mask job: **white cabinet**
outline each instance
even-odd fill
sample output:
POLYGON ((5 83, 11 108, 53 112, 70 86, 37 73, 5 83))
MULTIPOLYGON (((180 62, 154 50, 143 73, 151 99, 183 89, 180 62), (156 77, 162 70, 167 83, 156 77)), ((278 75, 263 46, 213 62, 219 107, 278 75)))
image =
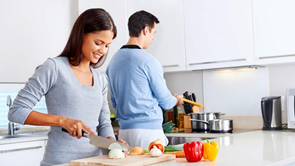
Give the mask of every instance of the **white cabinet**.
POLYGON ((18 143, 4 144, 0 145, 0 155, 1 165, 8 166, 39 166, 42 159, 43 159, 43 155, 45 151, 45 140, 39 140, 41 141, 24 142, 18 143))
POLYGON ((64 1, 56 0, 32 1, 29 4, 28 1, 22 1, 1 1, 0 10, 0 18, 1 22, 0 31, 0 53, 1 51, 0 60, 0 82, 26 82, 33 74, 36 67, 44 62, 47 58, 58 56, 63 50, 68 39, 72 24, 72 20, 75 20, 78 13, 73 10, 75 2, 71 0, 62 0, 64 1))
POLYGON ((128 42, 128 31, 127 24, 126 9, 125 0, 109 0, 105 1, 91 0, 79 0, 79 14, 80 14, 86 10, 92 8, 102 8, 108 12, 111 16, 112 17, 117 28, 117 36, 112 42, 109 49, 108 56, 104 64, 99 68, 96 70, 102 71, 106 71, 106 69, 112 57, 118 50, 119 49, 128 42))
POLYGON ((185 35, 186 52, 187 60, 187 70, 196 70, 214 68, 231 67, 235 66, 254 65, 253 35, 252 26, 251 0, 200 0, 196 1, 188 0, 184 0, 185 35))
POLYGON ((254 33, 255 55, 255 64, 269 64, 276 63, 295 62, 295 18, 294 20, 295 12, 294 8, 295 4, 295 0, 253 0, 253 21, 254 33))
POLYGON ((137 11, 144 10, 151 13, 157 17, 160 22, 157 26, 157 30, 154 41, 152 42, 147 51, 159 60, 163 66, 165 72, 172 71, 179 71, 186 70, 185 50, 184 27, 183 2, 183 0, 139 0, 127 0, 127 18, 137 11))

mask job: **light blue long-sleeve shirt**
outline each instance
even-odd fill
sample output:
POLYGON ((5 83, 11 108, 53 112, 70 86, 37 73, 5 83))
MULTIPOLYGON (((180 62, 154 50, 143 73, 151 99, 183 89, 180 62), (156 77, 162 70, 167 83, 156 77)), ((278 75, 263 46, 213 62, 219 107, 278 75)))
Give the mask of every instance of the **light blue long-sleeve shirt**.
POLYGON ((164 109, 171 109, 175 105, 177 101, 176 97, 172 96, 166 85, 166 82, 163 76, 163 68, 158 60, 137 46, 132 45, 130 46, 124 46, 119 50, 115 54, 110 62, 106 72, 108 77, 111 95, 112 104, 116 112, 116 119, 119 121, 120 129, 162 129, 163 115, 161 107, 164 109))

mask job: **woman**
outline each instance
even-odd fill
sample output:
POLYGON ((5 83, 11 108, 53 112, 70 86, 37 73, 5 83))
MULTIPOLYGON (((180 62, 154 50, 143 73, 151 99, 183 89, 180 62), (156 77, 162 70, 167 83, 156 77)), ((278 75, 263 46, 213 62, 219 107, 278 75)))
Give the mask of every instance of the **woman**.
MULTIPOLYGON (((23 89, 19 92, 12 105, 9 112, 8 119, 13 122, 23 124, 45 126, 51 126, 44 156, 41 165, 45 166, 57 164, 66 163, 71 160, 101 155, 101 149, 95 146, 89 144, 89 138, 84 138, 80 139, 83 131, 96 135, 95 129, 98 135, 114 140, 115 138, 111 124, 110 115, 107 98, 107 82, 105 77, 100 73, 94 70, 94 68, 100 67, 105 61, 109 46, 117 34, 116 27, 110 15, 104 9, 89 9, 79 16, 74 25, 67 43, 62 53, 58 57, 50 58, 41 65, 37 67, 34 74, 28 81, 23 89), (44 94, 45 96, 48 114, 39 113, 32 109, 44 94), (67 133, 61 131, 61 128, 65 128, 69 133, 73 137, 69 137, 67 133)), ((118 140, 121 142, 126 143, 124 140, 118 140)))

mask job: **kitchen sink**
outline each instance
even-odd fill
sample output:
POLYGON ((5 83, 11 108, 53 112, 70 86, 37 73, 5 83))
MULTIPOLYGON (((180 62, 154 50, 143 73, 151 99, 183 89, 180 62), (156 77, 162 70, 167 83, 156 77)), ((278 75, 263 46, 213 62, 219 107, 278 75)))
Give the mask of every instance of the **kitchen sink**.
POLYGON ((18 138, 33 137, 39 136, 43 136, 47 135, 48 132, 37 132, 33 133, 23 133, 12 135, 0 135, 0 140, 5 139, 18 138))
MULTIPOLYGON (((202 141, 202 143, 205 139, 206 138, 194 137, 167 137, 167 138, 169 141, 168 145, 174 145, 183 144, 188 142, 197 141, 202 141)), ((214 138, 207 138, 208 140, 212 139, 216 139, 214 138)))

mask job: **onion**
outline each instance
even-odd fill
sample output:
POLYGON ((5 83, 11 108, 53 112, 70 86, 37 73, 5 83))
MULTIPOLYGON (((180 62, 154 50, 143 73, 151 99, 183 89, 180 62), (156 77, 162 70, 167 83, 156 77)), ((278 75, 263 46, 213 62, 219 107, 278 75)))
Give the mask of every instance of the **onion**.
POLYGON ((121 149, 112 149, 109 153, 109 158, 114 159, 118 159, 125 158, 125 156, 121 149))
POLYGON ((130 152, 130 154, 141 155, 143 155, 145 153, 143 149, 140 147, 134 147, 130 152))
POLYGON ((114 143, 110 144, 108 148, 109 150, 116 149, 120 149, 122 151, 123 150, 121 145, 117 143, 114 143))

